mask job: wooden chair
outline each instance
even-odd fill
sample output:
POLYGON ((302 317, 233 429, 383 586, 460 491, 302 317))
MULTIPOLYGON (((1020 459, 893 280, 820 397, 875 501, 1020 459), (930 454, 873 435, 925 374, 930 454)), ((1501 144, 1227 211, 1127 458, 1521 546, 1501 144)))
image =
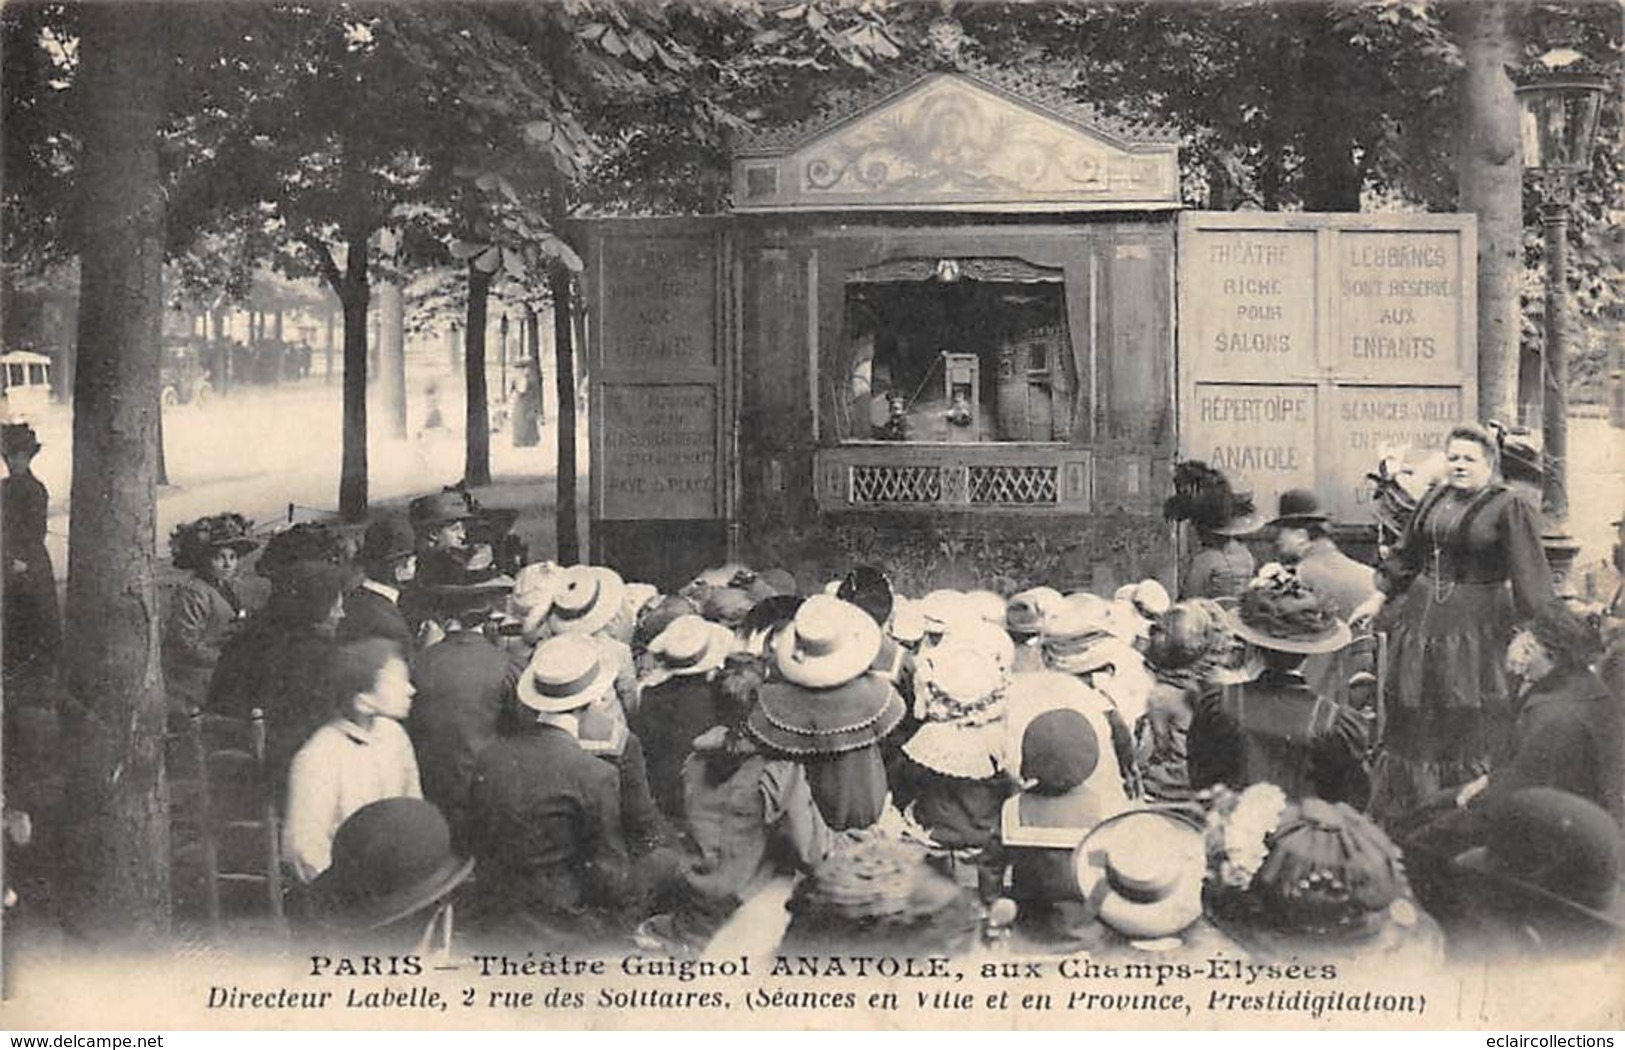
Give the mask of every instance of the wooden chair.
POLYGON ((236 906, 252 902, 247 910, 268 917, 279 930, 285 925, 283 881, 275 784, 266 760, 266 729, 262 712, 256 709, 244 720, 193 710, 178 736, 171 739, 171 821, 176 860, 181 868, 192 867, 201 887, 204 910, 211 930, 218 935, 226 911, 223 896, 236 906))

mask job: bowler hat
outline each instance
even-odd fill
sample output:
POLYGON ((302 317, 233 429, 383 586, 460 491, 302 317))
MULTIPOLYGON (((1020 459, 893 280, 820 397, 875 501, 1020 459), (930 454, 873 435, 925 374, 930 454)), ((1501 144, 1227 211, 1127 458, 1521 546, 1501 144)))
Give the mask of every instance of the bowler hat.
POLYGON ((1616 899, 1625 851, 1618 826, 1605 810, 1584 798, 1549 787, 1530 787, 1489 803, 1485 814, 1486 844, 1458 856, 1454 863, 1460 869, 1477 873, 1528 899, 1557 904, 1569 910, 1618 925, 1617 919, 1608 918, 1616 899))
POLYGON ((1561 598, 1552 598, 1543 603, 1529 622, 1527 628, 1560 666, 1587 667, 1603 649, 1599 632, 1581 616, 1576 613, 1561 598))
POLYGON ((1313 524, 1324 524, 1330 520, 1330 516, 1321 510, 1317 496, 1311 490, 1297 488, 1284 491, 1278 499, 1278 512, 1275 518, 1266 523, 1269 527, 1301 527, 1313 524))
POLYGON ((381 800, 359 808, 339 827, 332 842, 332 865, 311 884, 321 922, 330 927, 360 931, 387 926, 445 897, 471 874, 475 862, 453 853, 447 823, 435 806, 421 799, 400 797, 381 800))
POLYGON ((516 685, 516 696, 523 705, 539 713, 561 713, 577 710, 593 703, 614 687, 616 668, 601 658, 601 648, 589 637, 568 634, 550 638, 540 643, 516 685))
POLYGON ((414 534, 408 521, 396 515, 387 515, 374 521, 367 526, 357 558, 365 566, 383 566, 394 560, 414 554, 416 549, 414 534))

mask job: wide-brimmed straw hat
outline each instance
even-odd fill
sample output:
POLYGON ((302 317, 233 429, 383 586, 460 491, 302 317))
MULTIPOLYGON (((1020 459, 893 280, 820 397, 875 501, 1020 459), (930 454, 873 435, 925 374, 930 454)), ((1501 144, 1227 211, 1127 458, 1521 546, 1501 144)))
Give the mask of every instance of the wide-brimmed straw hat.
POLYGON ((779 673, 790 682, 813 689, 825 689, 853 680, 871 665, 881 648, 882 636, 879 626, 863 610, 830 595, 816 595, 803 602, 789 626, 777 635, 773 643, 773 657, 779 673))
POLYGON ((415 798, 391 798, 365 805, 344 821, 333 838, 331 866, 314 880, 311 888, 320 921, 331 928, 359 931, 387 926, 444 898, 473 872, 475 861, 459 856, 452 850, 448 825, 434 804, 415 798))
POLYGON ((888 681, 875 674, 863 674, 830 689, 809 689, 790 682, 770 681, 761 685, 746 724, 751 733, 770 748, 791 755, 839 754, 875 744, 896 728, 905 713, 903 701, 888 681))
POLYGON ((721 667, 734 642, 734 634, 723 626, 708 621, 697 615, 685 615, 676 619, 648 645, 648 651, 659 662, 656 671, 644 685, 655 684, 668 678, 701 675, 721 667))
POLYGON ((1292 571, 1273 562, 1261 568, 1241 597, 1239 607, 1230 613, 1232 630, 1242 639, 1258 647, 1293 654, 1309 655, 1336 652, 1348 645, 1352 638, 1349 626, 1330 611, 1323 597, 1292 571))
POLYGON ((593 634, 607 626, 623 609, 625 584, 615 571, 606 567, 578 565, 563 570, 558 579, 548 620, 550 628, 557 634, 593 634))
POLYGON ((1206 868, 1205 842, 1201 828, 1179 816, 1158 810, 1137 810, 1120 814, 1099 823, 1074 850, 1074 872, 1079 893, 1093 905, 1102 923, 1135 941, 1173 936, 1193 924, 1202 914, 1202 886, 1206 868))
POLYGON ((562 713, 589 706, 615 687, 616 667, 601 658, 602 649, 591 638, 579 635, 560 635, 548 639, 539 644, 516 686, 516 696, 523 705, 538 713, 562 713))

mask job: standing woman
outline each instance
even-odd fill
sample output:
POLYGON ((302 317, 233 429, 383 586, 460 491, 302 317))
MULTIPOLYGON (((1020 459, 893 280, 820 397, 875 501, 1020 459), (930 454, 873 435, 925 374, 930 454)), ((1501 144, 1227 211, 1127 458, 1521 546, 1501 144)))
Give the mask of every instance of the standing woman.
POLYGON ((1383 698, 1387 722, 1374 774, 1372 816, 1391 826, 1404 812, 1441 789, 1464 784, 1481 775, 1509 743, 1513 712, 1503 661, 1515 629, 1553 596, 1551 573, 1540 542, 1538 514, 1499 479, 1499 445, 1490 433, 1474 423, 1452 428, 1447 438, 1445 480, 1424 495, 1398 546, 1378 569, 1378 591, 1350 617, 1356 626, 1369 622, 1389 603, 1390 668, 1383 698))
POLYGON ((32 474, 31 463, 42 447, 31 425, 20 423, 3 426, 3 455, 9 475, 0 484, 0 510, 4 510, 0 536, 3 540, 4 567, 3 610, 4 668, 7 691, 20 697, 19 681, 46 681, 53 672, 60 642, 60 623, 54 572, 46 546, 49 495, 45 485, 32 474))

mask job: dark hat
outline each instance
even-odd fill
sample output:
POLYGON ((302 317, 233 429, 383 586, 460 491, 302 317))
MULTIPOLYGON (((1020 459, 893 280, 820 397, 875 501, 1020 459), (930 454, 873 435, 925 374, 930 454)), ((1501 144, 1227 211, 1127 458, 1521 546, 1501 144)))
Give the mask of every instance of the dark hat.
POLYGON ((903 701, 888 681, 874 674, 863 674, 834 687, 819 689, 807 688, 788 681, 770 681, 760 687, 757 706, 749 713, 748 724, 749 731, 770 748, 792 755, 836 754, 856 750, 880 741, 896 727, 905 713, 903 701))
POLYGON ((1058 708, 1040 714, 1027 725, 1021 740, 1020 776, 1026 781, 1036 781, 1034 790, 1041 794, 1060 795, 1072 790, 1085 782, 1094 771, 1099 761, 1099 740, 1084 714, 1071 709, 1058 708))
POLYGON ((437 615, 466 617, 474 611, 495 612, 502 608, 513 586, 513 578, 504 575, 483 581, 465 584, 438 584, 425 586, 420 590, 429 606, 437 615))
POLYGON ((1277 516, 1265 524, 1272 527, 1301 527, 1314 524, 1325 524, 1331 517, 1320 509, 1318 498, 1312 491, 1300 488, 1287 490, 1281 494, 1278 500, 1278 511, 1277 516))
POLYGON ((1175 494, 1164 503, 1164 517, 1171 521, 1189 520, 1201 530, 1218 535, 1235 536, 1245 535, 1257 530, 1257 520, 1254 514, 1254 500, 1251 494, 1234 490, 1228 478, 1220 471, 1200 461, 1185 461, 1175 465, 1174 476, 1175 494))
POLYGON ((300 522, 274 533, 268 540, 257 561, 256 568, 260 575, 273 578, 293 564, 308 561, 324 561, 333 564, 343 564, 348 558, 354 527, 342 524, 314 522, 300 522))
POLYGON ((1305 655, 1336 652, 1346 646, 1352 638, 1348 625, 1329 611, 1322 596, 1298 577, 1296 573, 1272 562, 1262 568, 1241 597, 1239 608, 1232 616, 1232 628, 1238 636, 1257 646, 1275 651, 1305 655))
POLYGON ((475 863, 452 852, 448 824, 435 806, 418 798, 392 798, 371 803, 354 812, 339 828, 332 843, 332 865, 311 884, 321 922, 330 927, 359 931, 384 927, 442 899, 470 875, 475 863))
POLYGON ((214 550, 231 549, 242 555, 255 549, 261 544, 249 533, 253 523, 239 514, 227 512, 202 518, 176 526, 169 540, 173 561, 179 568, 194 569, 206 563, 214 550))
POLYGON ((743 623, 758 600, 749 590, 731 586, 711 588, 705 592, 701 606, 701 615, 706 619, 735 629, 743 623))
POLYGON ((324 618, 337 600, 355 584, 353 570, 324 561, 300 560, 283 565, 273 576, 269 610, 280 616, 306 622, 317 622, 324 618))
MULTIPOLYGON (((1347 805, 1309 797, 1282 805, 1272 826, 1249 826, 1240 838, 1255 837, 1263 852, 1255 872, 1243 883, 1224 876, 1210 884, 1208 913, 1223 931, 1261 958, 1272 960, 1296 956, 1346 953, 1353 944, 1422 942, 1432 934, 1411 897, 1400 850, 1374 822, 1347 805)), ((1227 845, 1240 828, 1230 826, 1223 835, 1227 845)))
POLYGON ((416 549, 414 533, 410 524, 405 518, 393 514, 379 518, 368 525, 357 558, 361 563, 371 566, 387 565, 391 561, 411 555, 416 549))
POLYGON ((6 456, 21 453, 35 454, 43 447, 39 441, 33 427, 27 423, 13 423, 0 426, 0 448, 6 456))
POLYGON ((1601 653, 1602 644, 1599 632, 1585 619, 1576 613, 1560 598, 1552 598, 1542 604, 1526 626, 1559 666, 1586 667, 1601 653))
POLYGON ((894 602, 894 595, 890 580, 881 570, 873 566, 861 565, 850 570, 841 581, 835 596, 866 611, 878 624, 884 624, 890 616, 894 602))
POLYGON ((1618 826, 1606 811, 1584 798, 1549 787, 1531 787, 1489 803, 1485 815, 1487 830, 1485 845, 1456 857, 1456 867, 1483 875, 1505 888, 1529 897, 1591 913, 1608 913, 1615 902, 1625 847, 1618 826))
POLYGON ((415 530, 426 531, 458 521, 465 521, 475 517, 462 493, 453 491, 430 494, 413 499, 408 506, 409 521, 415 530))

